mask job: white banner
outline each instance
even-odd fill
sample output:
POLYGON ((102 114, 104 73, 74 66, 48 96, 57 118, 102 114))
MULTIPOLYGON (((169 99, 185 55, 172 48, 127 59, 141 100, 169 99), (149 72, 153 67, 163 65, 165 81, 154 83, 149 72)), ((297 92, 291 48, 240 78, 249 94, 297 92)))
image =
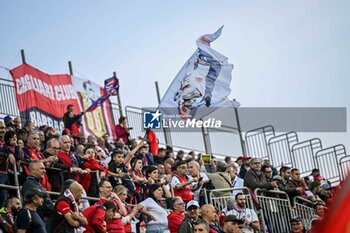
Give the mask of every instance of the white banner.
POLYGON ((164 117, 172 118, 179 117, 183 119, 199 119, 210 113, 216 107, 233 107, 232 102, 226 98, 230 93, 230 83, 232 78, 231 73, 233 69, 233 65, 228 62, 228 58, 211 48, 210 43, 216 40, 221 34, 223 25, 213 34, 202 35, 197 41, 198 48, 181 69, 163 97, 159 107, 160 111, 164 117))

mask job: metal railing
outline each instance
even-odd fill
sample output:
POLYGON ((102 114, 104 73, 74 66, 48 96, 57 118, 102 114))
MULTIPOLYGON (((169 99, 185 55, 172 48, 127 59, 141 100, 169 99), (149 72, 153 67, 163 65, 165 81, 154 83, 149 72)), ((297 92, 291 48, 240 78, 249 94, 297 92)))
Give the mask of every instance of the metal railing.
POLYGON ((246 199, 246 204, 247 208, 254 209, 252 198, 249 191, 247 187, 243 187, 239 188, 220 189, 208 190, 204 190, 205 195, 205 199, 208 204, 212 204, 212 205, 220 210, 221 210, 227 207, 227 201, 233 198, 238 193, 242 193, 245 195, 246 199))
POLYGON ((342 144, 323 149, 321 140, 318 138, 314 138, 306 141, 298 142, 298 135, 294 132, 275 136, 275 132, 273 126, 269 125, 264 127, 259 128, 249 131, 247 131, 245 137, 248 155, 252 157, 257 157, 263 159, 269 158, 271 160, 271 164, 278 168, 282 165, 298 168, 300 170, 303 177, 309 175, 313 168, 319 168, 322 177, 329 180, 333 187, 338 185, 340 181, 344 179, 349 172, 350 166, 350 159, 346 154, 345 148, 342 144))
POLYGON ((297 132, 288 132, 290 133, 283 134, 270 138, 268 142, 268 145, 270 153, 269 159, 270 158, 272 164, 278 169, 283 165, 284 166, 292 166, 291 151, 292 146, 296 143, 298 142, 298 137, 296 133, 297 132))
POLYGON ((345 156, 347 157, 343 157, 339 160, 339 164, 341 171, 341 180, 343 180, 347 178, 349 174, 350 168, 350 155, 345 156))
POLYGON ((255 157, 263 159, 268 159, 270 154, 268 143, 269 139, 275 136, 275 132, 273 126, 269 125, 263 127, 251 130, 246 132, 245 138, 247 151, 249 156, 255 157))
POLYGON ((261 211, 263 216, 263 225, 262 227, 264 232, 276 233, 286 233, 290 232, 290 224, 289 222, 292 216, 292 210, 290 202, 288 195, 284 192, 276 191, 265 191, 257 188, 254 192, 256 198, 258 202, 261 207, 261 211))
POLYGON ((314 138, 309 140, 297 143, 292 146, 292 161, 293 165, 301 171, 301 176, 308 176, 315 167, 316 166, 315 157, 317 151, 322 149, 322 144, 320 139, 318 138, 314 138))
POLYGON ((330 147, 317 151, 316 156, 315 154, 316 167, 319 168, 323 177, 324 178, 331 182, 332 186, 335 186, 339 184, 340 180, 340 169, 338 165, 342 158, 347 156, 346 155, 346 151, 344 145, 337 145, 330 147))
POLYGON ((16 97, 14 87, 12 80, 2 79, 0 77, 0 114, 15 116, 19 116, 19 111, 17 105, 16 97))
POLYGON ((208 139, 210 143, 211 151, 215 151, 215 155, 223 157, 226 156, 233 156, 238 157, 242 155, 242 146, 240 142, 240 138, 238 129, 230 127, 223 126, 222 128, 218 129, 211 129, 213 128, 208 129, 208 139))
POLYGON ((295 197, 293 198, 294 208, 294 216, 301 216, 304 221, 305 226, 308 228, 310 227, 312 218, 314 214, 314 207, 313 209, 314 203, 308 200, 301 197, 295 197))

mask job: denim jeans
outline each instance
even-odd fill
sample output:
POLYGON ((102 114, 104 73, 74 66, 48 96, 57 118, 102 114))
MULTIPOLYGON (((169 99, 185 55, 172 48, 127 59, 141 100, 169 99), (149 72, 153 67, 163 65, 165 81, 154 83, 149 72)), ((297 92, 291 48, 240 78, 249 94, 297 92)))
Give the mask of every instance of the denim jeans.
POLYGON ((147 226, 146 233, 168 233, 170 232, 167 226, 162 225, 158 224, 151 224, 147 226))

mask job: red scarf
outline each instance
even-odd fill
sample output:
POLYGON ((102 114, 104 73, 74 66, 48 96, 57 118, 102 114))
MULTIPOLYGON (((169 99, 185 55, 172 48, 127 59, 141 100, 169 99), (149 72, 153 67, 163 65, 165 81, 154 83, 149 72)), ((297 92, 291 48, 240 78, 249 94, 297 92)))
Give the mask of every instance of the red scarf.
POLYGON ((57 156, 61 161, 64 165, 71 167, 73 167, 71 156, 67 153, 61 150, 59 150, 57 154, 57 156))

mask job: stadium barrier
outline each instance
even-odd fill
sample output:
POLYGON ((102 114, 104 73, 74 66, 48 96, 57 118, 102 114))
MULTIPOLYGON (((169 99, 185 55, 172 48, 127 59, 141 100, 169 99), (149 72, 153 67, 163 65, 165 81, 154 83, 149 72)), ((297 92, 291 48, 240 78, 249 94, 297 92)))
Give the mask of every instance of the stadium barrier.
POLYGON ((314 214, 314 208, 313 210, 314 203, 306 199, 297 196, 293 198, 294 208, 293 207, 294 213, 293 211, 293 216, 300 216, 303 218, 305 226, 308 227, 310 227, 312 218, 314 214))
POLYGON ((341 179, 341 174, 339 164, 342 160, 342 158, 346 157, 346 151, 344 145, 336 145, 331 147, 330 147, 317 151, 315 156, 316 166, 316 167, 320 169, 322 177, 326 179, 331 183, 333 187, 338 185, 340 183, 341 179))
POLYGON ((263 127, 251 130, 246 132, 245 137, 246 144, 248 155, 252 157, 256 157, 262 159, 268 159, 270 155, 270 151, 268 145, 268 143, 269 139, 275 136, 275 132, 273 126, 269 125, 263 127))
POLYGON ((309 140, 297 143, 292 146, 292 163, 295 167, 299 169, 302 177, 307 176, 311 173, 312 169, 316 168, 315 156, 317 151, 322 149, 322 144, 320 139, 318 138, 314 138, 309 140))
POLYGON ((257 157, 261 159, 270 159, 272 164, 278 169, 282 164, 294 168, 298 168, 301 172, 302 177, 309 176, 313 168, 318 168, 322 177, 330 182, 332 187, 339 185, 340 181, 344 180, 350 169, 350 159, 346 152, 345 146, 341 144, 326 148, 322 148, 322 141, 318 138, 314 138, 306 141, 298 142, 298 135, 294 132, 289 133, 276 136, 273 126, 269 125, 249 131, 247 131, 245 137, 248 155, 252 157, 257 157))
POLYGON ((288 132, 290 133, 283 134, 270 138, 268 142, 268 145, 270 153, 269 160, 270 158, 271 164, 275 166, 278 171, 280 167, 285 166, 291 166, 292 164, 291 151, 292 145, 293 145, 298 142, 298 137, 296 133, 297 132, 288 132))
POLYGON ((14 85, 12 81, 5 79, 1 79, 0 77, 0 114, 15 116, 19 116, 19 112, 15 95, 14 85))
POLYGON ((292 210, 290 201, 288 196, 285 192, 275 191, 265 191, 257 188, 254 192, 256 198, 261 208, 262 218, 263 222, 262 226, 263 232, 278 233, 286 233, 290 232, 290 224, 289 222, 292 216, 292 210))
POLYGON ((350 155, 346 155, 348 156, 342 157, 339 161, 339 165, 341 169, 341 180, 345 180, 348 177, 350 169, 350 155))
POLYGON ((247 187, 243 187, 239 188, 219 189, 208 190, 204 189, 205 199, 207 204, 212 204, 212 205, 220 210, 224 209, 227 205, 227 201, 230 199, 234 198, 236 194, 241 193, 245 194, 247 208, 251 208, 252 209, 254 208, 252 198, 249 191, 247 187))
POLYGON ((277 191, 256 189, 254 193, 257 203, 254 204, 253 198, 246 186, 241 188, 220 189, 206 190, 205 195, 208 204, 211 204, 221 210, 227 206, 227 201, 235 196, 232 192, 242 192, 246 197, 246 204, 247 208, 254 209, 258 215, 258 216, 261 221, 261 232, 278 233, 290 232, 290 220, 292 217, 299 216, 304 220, 304 225, 308 228, 310 227, 312 218, 314 214, 314 208, 313 210, 314 203, 308 200, 298 196, 293 198, 292 203, 289 198, 288 194, 282 191, 277 191), (227 194, 227 192, 232 194, 227 194))

